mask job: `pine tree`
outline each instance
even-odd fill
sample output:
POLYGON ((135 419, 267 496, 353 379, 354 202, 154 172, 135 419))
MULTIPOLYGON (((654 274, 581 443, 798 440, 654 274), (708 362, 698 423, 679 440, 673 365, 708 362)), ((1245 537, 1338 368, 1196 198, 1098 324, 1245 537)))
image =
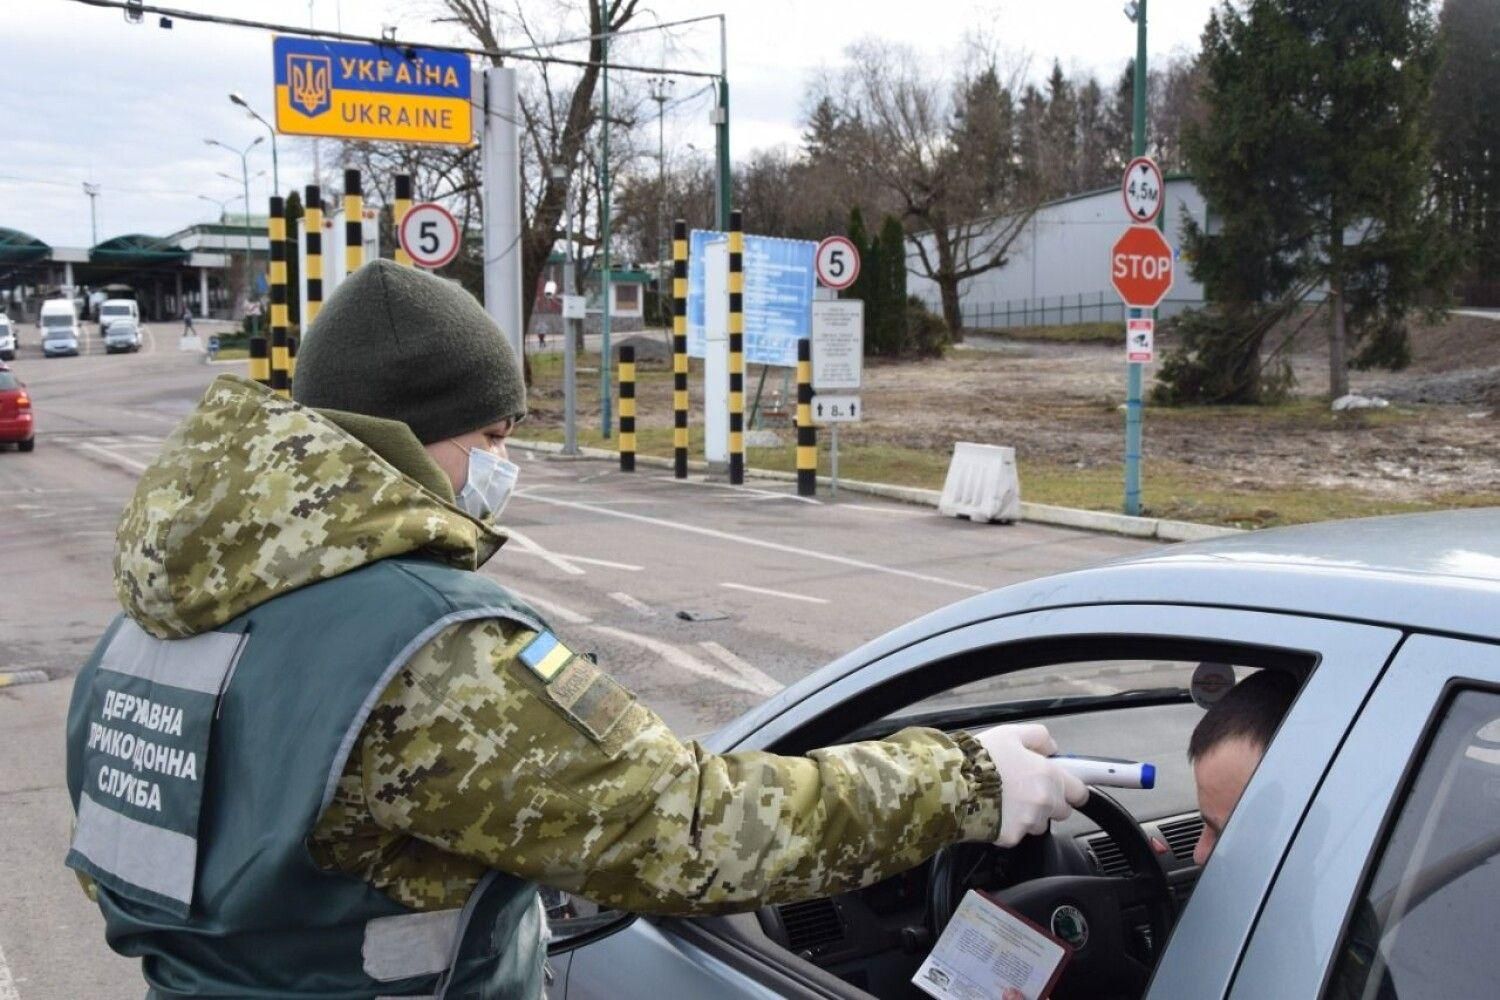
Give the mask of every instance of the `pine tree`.
MULTIPOLYGON (((1226 5, 1212 15, 1203 37, 1205 120, 1187 128, 1186 148, 1192 172, 1218 223, 1210 232, 1189 221, 1188 243, 1194 275, 1228 319, 1219 335, 1199 343, 1200 362, 1223 371, 1256 372, 1268 321, 1264 311, 1285 312, 1318 287, 1327 287, 1331 394, 1347 393, 1350 345, 1363 341, 1357 362, 1399 364, 1406 353, 1405 316, 1426 296, 1441 292, 1454 259, 1427 202, 1431 156, 1424 115, 1436 61, 1433 20, 1427 0, 1362 0, 1358 3, 1330 3, 1325 0, 1250 0, 1241 7, 1226 5)), ((1229 395, 1234 402, 1258 399, 1259 384, 1243 384, 1229 395)))
POLYGON ((910 353, 907 326, 907 292, 906 237, 901 221, 895 215, 887 214, 884 218, 877 238, 878 252, 875 260, 866 265, 878 270, 875 302, 866 302, 866 326, 867 336, 878 340, 883 349, 879 353, 893 355, 910 353))
POLYGON ((1470 305, 1500 305, 1500 4, 1490 0, 1445 0, 1438 20, 1443 58, 1435 80, 1431 110, 1437 162, 1437 188, 1448 229, 1470 251, 1463 298, 1470 305))

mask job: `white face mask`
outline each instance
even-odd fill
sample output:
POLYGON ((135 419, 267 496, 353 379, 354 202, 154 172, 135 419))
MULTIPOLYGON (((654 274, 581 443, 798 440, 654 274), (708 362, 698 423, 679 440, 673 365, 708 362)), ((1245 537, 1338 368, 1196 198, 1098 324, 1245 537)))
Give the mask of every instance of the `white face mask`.
POLYGON ((513 490, 519 474, 519 467, 484 448, 469 448, 467 478, 465 484, 456 499, 459 507, 478 520, 493 521, 500 516, 513 490))

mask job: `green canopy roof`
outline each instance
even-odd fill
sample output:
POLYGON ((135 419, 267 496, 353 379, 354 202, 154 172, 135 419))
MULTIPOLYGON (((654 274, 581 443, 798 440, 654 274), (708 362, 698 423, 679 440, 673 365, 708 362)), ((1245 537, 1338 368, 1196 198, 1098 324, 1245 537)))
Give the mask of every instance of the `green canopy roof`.
POLYGON ((49 257, 51 247, 35 237, 29 234, 12 229, 0 227, 0 263, 11 264, 25 263, 49 257))
POLYGON ((185 261, 189 255, 187 250, 162 238, 140 234, 130 234, 109 239, 92 248, 90 252, 90 261, 98 263, 125 264, 151 264, 185 261))

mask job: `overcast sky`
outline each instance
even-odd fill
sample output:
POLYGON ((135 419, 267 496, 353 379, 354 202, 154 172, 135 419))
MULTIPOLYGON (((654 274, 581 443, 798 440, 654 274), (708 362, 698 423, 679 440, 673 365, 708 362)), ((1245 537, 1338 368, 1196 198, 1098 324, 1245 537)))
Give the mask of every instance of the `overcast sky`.
MULTIPOLYGON (((135 232, 161 235, 217 217, 224 199, 230 212, 241 211, 240 157, 204 143, 208 136, 241 149, 266 131, 227 100, 228 91, 239 90, 267 120, 273 115, 271 40, 267 32, 179 21, 164 31, 150 15, 142 26, 126 25, 121 12, 59 0, 8 0, 4 32, 0 32, 0 88, 11 106, 0 143, 0 227, 19 229, 60 247, 90 244, 89 203, 81 184, 96 182, 99 239, 135 232)), ((727 15, 733 155, 740 159, 755 149, 798 140, 807 84, 818 72, 839 67, 846 45, 871 36, 912 45, 940 68, 960 58, 966 36, 979 32, 995 43, 1008 60, 1040 78, 1056 57, 1069 72, 1092 72, 1111 82, 1134 51, 1134 28, 1121 11, 1122 0, 926 0, 919 4, 881 0, 651 0, 646 4, 662 22, 718 12, 727 15)), ((398 25, 403 41, 458 41, 452 26, 433 22, 431 0, 176 0, 168 6, 274 22, 378 34, 383 23, 398 25)), ((710 23, 616 43, 615 59, 717 71, 719 58, 718 26, 710 23)), ((1213 0, 1157 0, 1151 11, 1151 57, 1195 49, 1213 0)), ((707 95, 691 98, 705 81, 679 78, 668 118, 668 144, 712 145, 707 95)), ((285 191, 312 182, 312 142, 290 137, 278 141, 282 186, 285 191)), ((251 179, 251 206, 262 213, 271 190, 268 141, 249 153, 251 179)), ((531 3, 533 23, 544 28, 562 5, 553 0, 531 3)), ((333 142, 322 142, 325 183, 332 183, 333 142)), ((579 59, 583 47, 556 51, 579 59)))

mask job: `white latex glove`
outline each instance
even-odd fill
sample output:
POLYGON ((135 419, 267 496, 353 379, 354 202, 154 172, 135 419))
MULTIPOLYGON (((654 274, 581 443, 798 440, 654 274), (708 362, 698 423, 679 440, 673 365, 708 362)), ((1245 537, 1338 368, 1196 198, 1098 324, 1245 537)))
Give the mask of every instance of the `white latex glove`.
POLYGON ((1001 780, 1001 828, 996 844, 1002 847, 1013 847, 1026 835, 1046 832, 1050 820, 1062 820, 1071 814, 1073 806, 1081 806, 1088 799, 1088 789, 1081 781, 1046 758, 1057 752, 1056 744, 1044 725, 1031 723, 1002 725, 979 732, 974 736, 991 757, 1001 780))

